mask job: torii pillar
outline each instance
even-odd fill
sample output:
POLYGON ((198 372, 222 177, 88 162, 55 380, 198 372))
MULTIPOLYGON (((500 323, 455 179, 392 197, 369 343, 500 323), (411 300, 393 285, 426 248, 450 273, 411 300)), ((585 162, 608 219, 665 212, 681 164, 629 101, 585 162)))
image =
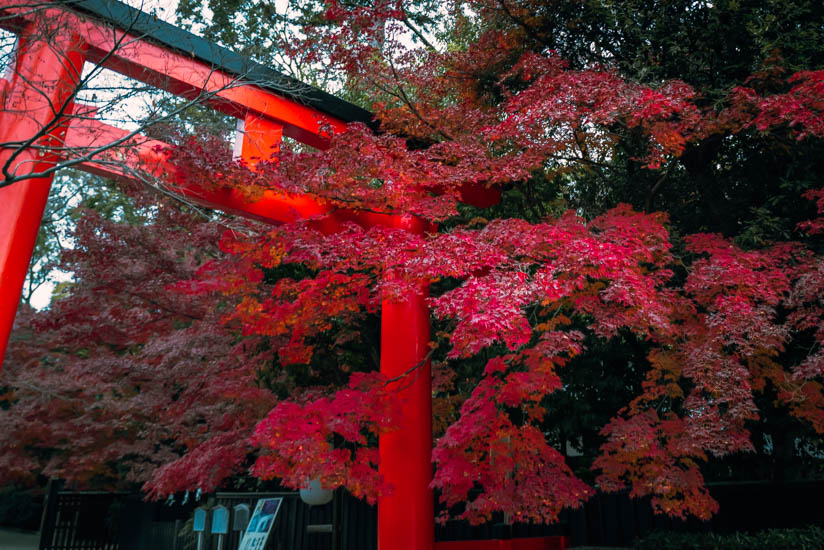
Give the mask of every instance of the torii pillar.
MULTIPOLYGON (((389 386, 393 396, 401 401, 400 425, 397 430, 381 435, 379 439, 379 472, 392 487, 392 494, 378 498, 378 550, 432 550, 434 546, 434 494, 430 486, 433 474, 431 459, 432 433, 431 365, 428 359, 430 336, 430 312, 426 302, 428 287, 422 286, 401 301, 383 300, 381 310, 380 349, 380 371, 389 379, 400 379, 389 386)), ((234 154, 251 166, 260 160, 269 158, 279 147, 283 127, 251 114, 239 122, 234 154)), ((379 223, 420 234, 428 227, 421 220, 410 216, 373 215, 361 218, 366 223, 379 223)))
MULTIPOLYGON (((0 143, 30 143, 26 148, 0 148, 0 170, 9 165, 7 170, 10 175, 21 176, 40 173, 54 166, 58 159, 56 153, 48 148, 60 145, 66 132, 65 125, 54 124, 56 110, 70 115, 73 107, 71 101, 85 61, 84 49, 77 39, 58 32, 51 43, 29 39, 38 29, 30 23, 18 37, 14 68, 0 93, 0 143)), ((9 335, 11 331, 54 175, 31 178, 0 188, 0 367, 5 355, 9 335)), ((0 182, 4 179, 5 174, 0 174, 0 182)))
MULTIPOLYGON (((431 366, 428 359, 430 336, 430 314, 426 299, 429 288, 423 286, 400 302, 383 300, 381 311, 381 340, 380 361, 381 373, 391 380, 409 372, 393 385, 397 398, 402 400, 401 417, 399 429, 380 436, 379 445, 380 464, 379 471, 392 486, 392 494, 378 499, 378 550, 412 549, 430 549, 434 547, 434 495, 430 485, 433 475, 431 458, 432 446, 432 415, 431 366)), ((398 219, 398 226, 417 232, 421 231, 421 221, 413 218, 398 219)))

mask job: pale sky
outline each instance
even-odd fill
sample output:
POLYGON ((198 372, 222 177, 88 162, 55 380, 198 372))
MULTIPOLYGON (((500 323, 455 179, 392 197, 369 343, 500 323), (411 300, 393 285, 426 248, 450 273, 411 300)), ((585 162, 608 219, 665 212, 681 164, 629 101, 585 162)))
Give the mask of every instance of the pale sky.
POLYGON ((139 9, 145 12, 153 13, 162 19, 168 22, 173 23, 176 8, 178 4, 178 0, 121 0, 126 4, 139 9))

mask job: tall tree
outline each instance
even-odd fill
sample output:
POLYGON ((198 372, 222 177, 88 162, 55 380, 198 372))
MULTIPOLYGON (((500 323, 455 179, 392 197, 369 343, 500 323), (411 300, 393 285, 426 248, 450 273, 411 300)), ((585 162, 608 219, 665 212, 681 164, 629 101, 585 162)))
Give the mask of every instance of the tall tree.
POLYGON ((160 469, 178 480, 178 489, 212 487, 237 471, 250 447, 246 441, 256 419, 274 404, 272 394, 256 385, 255 372, 273 352, 256 339, 239 339, 232 329, 221 324, 221 311, 210 297, 168 292, 167 287, 193 276, 201 260, 221 255, 215 244, 222 227, 145 189, 136 188, 129 191, 130 202, 141 218, 138 223, 111 220, 94 210, 84 210, 72 234, 76 246, 64 252, 62 267, 73 272, 73 280, 51 308, 37 314, 24 307, 10 348, 7 366, 3 373, 2 473, 5 479, 22 483, 41 473, 90 487, 125 487, 146 481, 160 469))
MULTIPOLYGON (((135 336, 111 329, 120 347, 69 351, 78 366, 125 353, 151 367, 170 334, 218 334, 248 351, 213 364, 220 407, 241 407, 243 423, 226 428, 212 416, 198 424, 209 436, 175 448, 166 465, 143 478, 156 496, 188 485, 209 488, 243 465, 255 447, 254 474, 298 486, 309 477, 371 499, 387 489, 376 470, 376 437, 392 429, 396 418, 389 382, 373 371, 375 316, 382 302, 428 284, 436 332, 434 343, 437 439, 433 443, 434 483, 452 514, 478 522, 502 511, 517 521, 554 521, 562 507, 579 505, 594 490, 629 486, 634 496, 649 495, 660 513, 706 518, 718 508, 703 484, 707 464, 760 447, 752 436, 762 418, 776 410, 816 435, 824 432, 821 217, 824 204, 809 171, 820 162, 824 129, 824 72, 811 64, 821 28, 817 6, 800 3, 783 15, 775 5, 685 2, 652 17, 654 2, 635 2, 632 13, 612 2, 561 2, 550 5, 505 1, 450 2, 439 16, 441 42, 411 40, 414 7, 401 2, 349 3, 331 1, 317 7, 294 47, 312 51, 370 93, 384 132, 353 125, 324 152, 284 149, 277 160, 251 172, 217 148, 184 146, 169 153, 185 177, 206 188, 241 184, 252 198, 263 188, 315 196, 328 207, 420 217, 431 229, 419 236, 395 228, 348 226, 334 235, 318 231, 313 219, 265 230, 252 226, 223 233, 219 252, 195 270, 197 255, 185 250, 160 258, 171 276, 151 283, 145 295, 177 306, 166 325, 141 312, 135 336), (252 436, 235 448, 206 455, 219 461, 219 472, 194 466, 226 429, 252 436), (593 477, 570 467, 563 454, 567 445, 600 447, 593 477), (460 202, 479 186, 502 189, 501 204, 482 210, 460 202), (606 395, 603 406, 573 405, 591 414, 586 426, 560 422, 561 407, 606 395), (713 33, 727 21, 743 21, 731 53, 712 46, 713 33), (799 41, 755 24, 779 19, 776 28, 801 28, 799 41), (252 395, 224 391, 236 360, 238 386, 252 395), (784 73, 772 48, 785 46, 784 73), (740 190, 755 174, 759 179, 752 194, 740 190), (590 383, 602 372, 609 386, 590 383), (694 22, 706 24, 699 33, 688 32, 694 22), (201 321, 180 318, 191 309, 201 321)), ((131 381, 126 392, 118 384, 101 400, 114 406, 125 397, 154 393, 131 381)), ((171 429, 153 442, 162 446, 183 432, 175 418, 171 429)), ((79 282, 66 303, 91 304, 79 282)), ((139 264, 116 275, 148 280, 139 264)), ((212 365, 200 355, 181 359, 183 365, 212 365)), ((12 410, 29 400, 9 397, 12 410)), ((41 324, 48 332, 70 324, 41 324)), ((49 355, 32 354, 45 367, 49 355)))

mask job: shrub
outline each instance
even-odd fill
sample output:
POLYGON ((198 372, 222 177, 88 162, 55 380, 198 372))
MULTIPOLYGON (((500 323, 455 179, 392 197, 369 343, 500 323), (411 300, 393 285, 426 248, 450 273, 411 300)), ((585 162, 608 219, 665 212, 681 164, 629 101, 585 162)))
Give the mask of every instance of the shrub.
POLYGON ((30 530, 38 530, 42 513, 43 495, 33 491, 12 487, 0 489, 0 525, 8 527, 30 530))
POLYGON ((665 531, 653 533, 637 541, 634 546, 637 550, 766 550, 784 549, 805 550, 818 550, 824 548, 824 528, 817 526, 809 526, 804 528, 786 529, 776 529, 752 533, 739 532, 727 534, 670 532, 665 531))

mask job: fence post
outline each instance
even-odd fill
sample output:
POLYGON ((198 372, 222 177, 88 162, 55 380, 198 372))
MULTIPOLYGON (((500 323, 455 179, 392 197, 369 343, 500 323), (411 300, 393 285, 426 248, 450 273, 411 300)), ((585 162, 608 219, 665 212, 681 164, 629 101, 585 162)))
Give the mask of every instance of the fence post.
POLYGON ((338 488, 335 492, 332 502, 332 523, 333 529, 331 550, 341 550, 341 537, 342 531, 340 523, 341 521, 341 510, 343 495, 343 488, 338 488))
POLYGON ((44 505, 40 528, 39 550, 47 550, 51 547, 53 539, 57 513, 58 493, 61 489, 63 484, 62 480, 54 479, 49 479, 44 500, 44 505))

